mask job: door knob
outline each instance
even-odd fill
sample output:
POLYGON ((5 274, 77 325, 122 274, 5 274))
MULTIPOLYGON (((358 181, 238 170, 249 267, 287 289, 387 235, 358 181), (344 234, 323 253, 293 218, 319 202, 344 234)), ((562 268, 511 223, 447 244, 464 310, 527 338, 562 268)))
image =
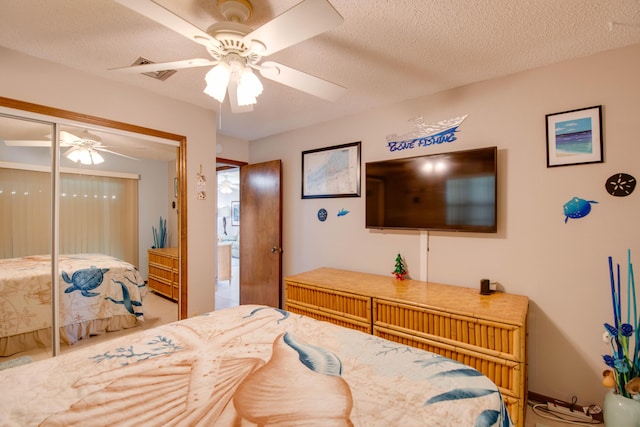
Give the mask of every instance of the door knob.
POLYGON ((282 248, 275 246, 274 245, 271 249, 271 253, 282 253, 282 248))

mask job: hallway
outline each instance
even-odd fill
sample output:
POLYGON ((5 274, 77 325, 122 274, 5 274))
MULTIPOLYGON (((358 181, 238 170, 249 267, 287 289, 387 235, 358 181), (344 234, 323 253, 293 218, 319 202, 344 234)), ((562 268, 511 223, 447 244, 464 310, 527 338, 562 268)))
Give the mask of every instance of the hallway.
POLYGON ((239 258, 232 258, 232 270, 231 279, 217 282, 215 294, 215 310, 219 310, 224 308, 233 307, 239 305, 239 258))

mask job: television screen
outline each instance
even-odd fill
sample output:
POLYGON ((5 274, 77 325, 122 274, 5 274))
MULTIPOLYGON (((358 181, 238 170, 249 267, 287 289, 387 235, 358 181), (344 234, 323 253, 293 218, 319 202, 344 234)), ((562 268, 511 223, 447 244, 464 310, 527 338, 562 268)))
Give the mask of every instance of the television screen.
POLYGON ((497 147, 485 148, 366 163, 366 228, 412 229, 488 232, 497 232, 497 147))

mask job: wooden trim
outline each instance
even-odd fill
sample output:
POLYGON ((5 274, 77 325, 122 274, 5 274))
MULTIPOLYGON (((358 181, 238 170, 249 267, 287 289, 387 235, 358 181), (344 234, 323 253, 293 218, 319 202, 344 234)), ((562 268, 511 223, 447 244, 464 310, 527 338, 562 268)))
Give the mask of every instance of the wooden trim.
POLYGON ((187 141, 185 136, 171 133, 95 116, 18 100, 4 97, 0 97, 0 107, 4 107, 69 120, 81 122, 88 124, 130 132, 179 142, 176 160, 177 174, 179 181, 179 192, 178 203, 180 218, 178 225, 179 242, 178 242, 180 261, 180 278, 179 319, 185 319, 188 313, 187 306, 188 285, 187 274, 187 200, 186 193, 187 189, 186 182, 187 173, 186 150, 187 141))
POLYGON ((177 157, 178 161, 176 162, 179 192, 178 190, 178 207, 180 215, 180 219, 178 233, 180 237, 179 254, 180 269, 179 306, 179 320, 188 318, 188 262, 187 237, 188 239, 187 220, 188 215, 187 206, 187 142, 184 136, 180 141, 180 146, 177 150, 177 157))
POLYGON ((0 97, 0 106, 15 109, 76 121, 103 127, 112 128, 130 132, 172 140, 179 142, 186 139, 184 136, 158 130, 94 116, 42 105, 26 102, 4 97, 0 97))
POLYGON ((229 169, 233 169, 236 167, 240 167, 244 166, 248 164, 247 162, 217 157, 216 160, 216 164, 223 163, 225 164, 218 167, 217 165, 216 167, 216 171, 221 171, 229 169))

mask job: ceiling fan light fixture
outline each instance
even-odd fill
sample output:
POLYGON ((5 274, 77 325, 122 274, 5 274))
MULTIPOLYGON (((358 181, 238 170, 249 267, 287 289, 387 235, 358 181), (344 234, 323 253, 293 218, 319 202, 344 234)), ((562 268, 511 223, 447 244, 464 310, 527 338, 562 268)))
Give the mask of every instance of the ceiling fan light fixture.
POLYGON ((81 154, 79 149, 73 149, 66 153, 66 157, 70 160, 76 163, 80 162, 80 154, 81 154))
POLYGON ((225 96, 231 75, 231 67, 225 62, 220 62, 209 71, 205 76, 206 86, 203 92, 212 97, 221 103, 224 101, 225 96))
POLYGON ((99 164, 104 162, 104 158, 96 151, 92 149, 89 149, 89 154, 91 158, 92 163, 95 164, 99 164))
POLYGON ((80 154, 78 154, 79 162, 84 165, 91 165, 92 163, 92 159, 91 152, 84 148, 82 148, 76 151, 80 154))
POLYGON ((99 164, 104 162, 104 158, 95 150, 89 147, 84 147, 80 146, 69 151, 65 154, 67 158, 76 163, 80 163, 84 165, 99 164))
POLYGON ((240 79, 238 84, 237 93, 238 104, 239 106, 256 104, 257 100, 256 98, 263 92, 263 86, 259 79, 250 68, 246 67, 241 72, 240 79))

